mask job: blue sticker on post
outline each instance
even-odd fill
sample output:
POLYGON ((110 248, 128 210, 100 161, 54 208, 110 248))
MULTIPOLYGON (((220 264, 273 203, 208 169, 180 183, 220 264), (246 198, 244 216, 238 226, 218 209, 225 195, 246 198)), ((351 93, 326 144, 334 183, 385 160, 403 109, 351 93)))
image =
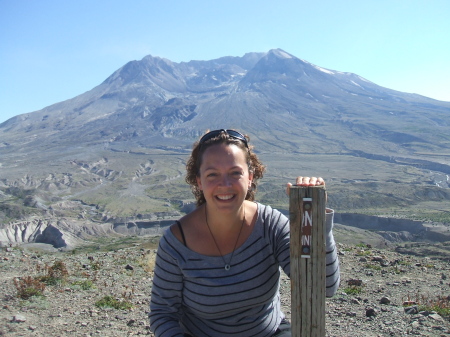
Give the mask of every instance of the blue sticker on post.
POLYGON ((312 198, 303 198, 303 215, 301 223, 301 258, 310 258, 311 254, 312 227, 312 198))

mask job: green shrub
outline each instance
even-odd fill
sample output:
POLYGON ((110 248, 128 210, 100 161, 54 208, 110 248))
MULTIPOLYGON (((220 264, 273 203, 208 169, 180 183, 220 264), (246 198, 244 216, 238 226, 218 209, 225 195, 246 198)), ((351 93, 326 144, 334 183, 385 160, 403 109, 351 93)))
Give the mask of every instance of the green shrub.
POLYGON ((94 283, 90 280, 84 280, 82 281, 76 281, 72 283, 72 286, 78 287, 82 289, 83 290, 88 290, 94 288, 96 288, 95 287, 94 283))
POLYGON ((106 296, 96 302, 95 304, 96 306, 101 308, 106 307, 115 308, 113 309, 127 310, 132 308, 132 304, 130 302, 126 301, 122 301, 115 298, 111 296, 106 296))
POLYGON ((17 278, 14 279, 14 284, 17 290, 17 296, 22 299, 28 299, 34 296, 38 296, 42 297, 45 289, 45 284, 38 279, 40 278, 34 278, 30 276, 25 276, 27 277, 17 278))
POLYGON ((91 269, 95 271, 97 271, 101 269, 101 263, 97 261, 95 262, 92 261, 90 264, 91 269))
POLYGON ((40 277, 39 280, 47 285, 57 285, 64 284, 66 281, 69 274, 66 265, 63 261, 58 260, 58 261, 53 262, 55 263, 51 266, 46 266, 45 269, 45 275, 40 277))
POLYGON ((362 287, 360 286, 349 286, 343 290, 346 294, 351 295, 357 295, 362 293, 362 287))
POLYGON ((442 316, 450 317, 450 297, 445 296, 430 297, 423 295, 418 297, 417 303, 419 304, 419 311, 433 311, 437 313, 442 316))
POLYGON ((363 266, 367 269, 377 270, 381 270, 382 269, 380 265, 375 265, 368 263, 363 266))
POLYGON ((433 311, 437 313, 442 316, 449 317, 450 317, 450 307, 448 302, 448 300, 446 304, 442 303, 437 303, 430 305, 424 305, 426 306, 421 305, 419 306, 419 310, 422 311, 433 311))

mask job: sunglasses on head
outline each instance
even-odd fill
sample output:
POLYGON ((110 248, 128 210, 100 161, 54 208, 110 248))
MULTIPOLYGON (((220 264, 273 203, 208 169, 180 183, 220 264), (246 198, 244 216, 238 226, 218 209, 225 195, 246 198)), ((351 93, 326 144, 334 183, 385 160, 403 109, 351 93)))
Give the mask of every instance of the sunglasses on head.
POLYGON ((201 145, 207 141, 218 136, 223 132, 229 135, 229 137, 242 141, 248 149, 248 144, 247 140, 244 135, 234 130, 224 129, 219 129, 221 130, 217 130, 211 131, 206 134, 200 139, 199 144, 201 145))

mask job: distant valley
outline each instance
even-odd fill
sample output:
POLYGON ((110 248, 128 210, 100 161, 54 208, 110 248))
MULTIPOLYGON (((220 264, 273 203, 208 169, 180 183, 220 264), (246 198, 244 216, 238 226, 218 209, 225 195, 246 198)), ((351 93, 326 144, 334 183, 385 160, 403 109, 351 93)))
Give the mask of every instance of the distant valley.
POLYGON ((355 74, 322 68, 277 48, 264 53, 249 53, 241 57, 224 57, 213 60, 176 63, 166 59, 148 55, 141 60, 128 62, 95 88, 78 96, 37 111, 15 116, 0 125, 0 239, 1 243, 44 242, 61 247, 74 246, 93 237, 139 233, 137 224, 152 223, 145 234, 157 231, 153 225, 162 226, 192 209, 192 195, 184 180, 185 164, 193 142, 208 129, 233 128, 248 134, 259 155, 268 168, 258 192, 258 200, 283 210, 287 209, 288 202, 283 186, 298 175, 319 175, 326 179, 330 206, 341 214, 360 214, 369 217, 384 217, 425 223, 430 230, 445 234, 450 224, 450 103, 384 88, 355 74))

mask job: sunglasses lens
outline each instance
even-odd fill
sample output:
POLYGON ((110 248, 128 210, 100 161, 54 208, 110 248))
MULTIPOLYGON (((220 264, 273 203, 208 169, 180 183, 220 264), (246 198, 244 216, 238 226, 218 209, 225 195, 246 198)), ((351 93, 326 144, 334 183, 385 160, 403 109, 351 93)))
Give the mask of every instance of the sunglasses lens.
POLYGON ((200 140, 200 144, 202 144, 207 141, 218 136, 221 132, 226 131, 224 130, 214 130, 204 135, 200 140))
POLYGON ((233 130, 227 130, 227 133, 232 137, 236 139, 238 139, 244 142, 246 146, 248 146, 247 141, 245 137, 245 136, 238 132, 233 130))
POLYGON ((215 130, 210 132, 206 134, 201 138, 199 143, 202 144, 207 141, 218 136, 223 132, 227 133, 232 138, 240 140, 244 143, 246 147, 248 147, 247 138, 246 140, 245 136, 238 132, 234 130, 228 130, 223 129, 219 130, 215 130))

